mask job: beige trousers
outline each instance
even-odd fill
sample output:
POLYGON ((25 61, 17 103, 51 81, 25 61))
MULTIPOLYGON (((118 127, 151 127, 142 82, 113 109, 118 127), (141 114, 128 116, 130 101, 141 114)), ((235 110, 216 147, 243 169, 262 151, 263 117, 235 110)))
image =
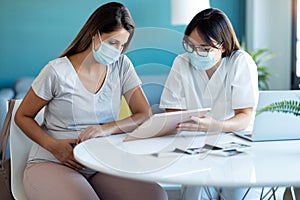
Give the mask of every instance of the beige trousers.
POLYGON ((50 162, 46 162, 44 163, 34 163, 27 166, 24 172, 24 177, 23 181, 26 194, 30 200, 54 200, 52 199, 61 200, 139 200, 168 200, 167 194, 157 183, 149 183, 138 181, 121 178, 101 173, 95 173, 92 175, 87 176, 61 164, 50 162))

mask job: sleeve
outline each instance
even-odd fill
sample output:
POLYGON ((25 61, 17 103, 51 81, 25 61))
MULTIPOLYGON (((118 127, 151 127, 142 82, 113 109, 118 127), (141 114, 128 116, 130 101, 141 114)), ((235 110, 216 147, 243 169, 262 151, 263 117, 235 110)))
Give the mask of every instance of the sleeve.
POLYGON ((251 107, 256 107, 258 99, 258 80, 257 67, 255 63, 249 54, 243 51, 241 54, 237 55, 236 59, 234 59, 231 67, 235 70, 233 70, 231 76, 232 98, 232 109, 237 109, 251 107))
POLYGON ((56 73, 50 64, 48 64, 43 68, 37 77, 36 77, 31 86, 36 95, 43 99, 47 101, 51 100, 52 98, 56 96, 57 90, 58 79, 56 73))
POLYGON ((132 63, 128 57, 124 55, 123 57, 121 69, 121 75, 120 73, 121 80, 122 94, 123 94, 130 90, 139 85, 141 85, 141 81, 138 76, 136 72, 132 63))
POLYGON ((185 109, 187 108, 186 103, 186 98, 182 81, 183 78, 180 69, 187 63, 184 63, 182 58, 179 55, 174 61, 173 65, 171 69, 168 77, 165 84, 164 90, 163 90, 160 102, 160 108, 163 109, 169 108, 170 109, 185 109))

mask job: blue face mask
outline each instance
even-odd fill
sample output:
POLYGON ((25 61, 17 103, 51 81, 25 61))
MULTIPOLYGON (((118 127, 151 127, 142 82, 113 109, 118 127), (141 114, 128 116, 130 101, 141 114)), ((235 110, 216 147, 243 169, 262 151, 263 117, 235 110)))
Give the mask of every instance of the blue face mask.
POLYGON ((116 61, 119 57, 121 53, 121 51, 120 51, 114 47, 106 43, 101 41, 101 44, 98 50, 95 50, 94 45, 94 39, 93 42, 93 55, 96 61, 99 63, 107 65, 112 63, 116 61))
POLYGON ((196 69, 207 70, 211 69, 217 62, 217 60, 215 58, 215 52, 209 52, 207 56, 205 57, 200 56, 195 52, 191 53, 188 53, 189 58, 191 63, 196 69))

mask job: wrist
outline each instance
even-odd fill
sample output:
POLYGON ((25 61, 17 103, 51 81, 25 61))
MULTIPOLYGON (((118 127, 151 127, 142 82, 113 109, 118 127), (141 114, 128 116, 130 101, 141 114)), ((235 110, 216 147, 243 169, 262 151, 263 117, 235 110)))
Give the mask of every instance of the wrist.
POLYGON ((226 129, 225 126, 225 121, 221 120, 219 120, 213 119, 212 123, 211 126, 212 124, 211 130, 212 128, 213 132, 224 132, 222 131, 226 129))
POLYGON ((112 127, 111 123, 107 123, 109 124, 105 124, 99 125, 99 132, 98 130, 99 135, 97 136, 108 136, 112 134, 113 132, 113 125, 112 127))
POLYGON ((49 138, 45 139, 41 145, 41 146, 50 152, 52 152, 54 148, 55 150, 56 146, 56 139, 55 139, 51 137, 47 137, 49 138))

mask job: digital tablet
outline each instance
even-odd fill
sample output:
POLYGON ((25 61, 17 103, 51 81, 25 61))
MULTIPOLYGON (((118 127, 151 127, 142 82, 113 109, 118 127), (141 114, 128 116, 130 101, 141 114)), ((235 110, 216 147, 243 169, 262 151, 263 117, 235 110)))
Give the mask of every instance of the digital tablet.
POLYGON ((128 133, 127 134, 123 141, 129 141, 133 140, 150 138, 163 136, 167 135, 176 134, 176 128, 178 123, 182 122, 191 121, 190 117, 192 116, 196 116, 200 117, 205 115, 209 110, 210 112, 210 108, 204 108, 200 109, 188 110, 182 111, 168 112, 156 114, 153 115, 147 120, 139 126, 133 131, 128 133))

